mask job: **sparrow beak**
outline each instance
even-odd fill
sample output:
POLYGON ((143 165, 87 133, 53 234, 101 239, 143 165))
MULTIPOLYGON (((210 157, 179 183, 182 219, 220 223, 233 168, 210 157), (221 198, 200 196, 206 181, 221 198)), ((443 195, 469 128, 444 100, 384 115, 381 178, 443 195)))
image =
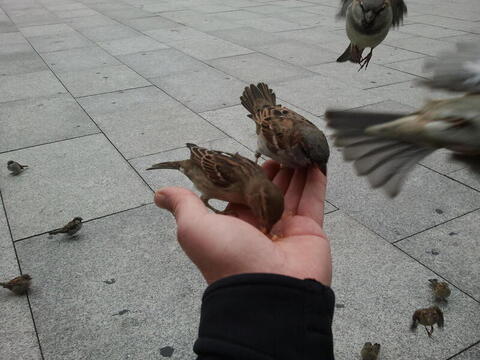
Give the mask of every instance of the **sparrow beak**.
POLYGON ((366 11, 368 12, 364 13, 364 21, 367 26, 371 26, 373 23, 375 19, 375 13, 372 11, 366 11))

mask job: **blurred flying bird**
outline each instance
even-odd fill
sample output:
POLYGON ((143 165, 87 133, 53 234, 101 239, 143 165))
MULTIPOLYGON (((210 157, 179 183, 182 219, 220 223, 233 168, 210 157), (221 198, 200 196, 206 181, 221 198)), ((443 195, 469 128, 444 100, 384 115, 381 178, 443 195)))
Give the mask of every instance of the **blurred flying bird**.
POLYGON ((23 275, 16 277, 11 280, 7 282, 0 282, 0 286, 2 286, 2 287, 10 290, 17 295, 22 295, 26 293, 30 287, 32 278, 31 277, 31 276, 27 274, 23 274, 23 275))
POLYGON ((285 166, 295 168, 316 165, 326 175, 328 161, 330 153, 328 143, 324 133, 313 124, 302 116, 286 107, 276 103, 276 95, 266 84, 260 83, 256 85, 252 84, 245 89, 240 99, 243 106, 251 113, 246 115, 255 121, 257 137, 257 151, 256 155, 257 161, 262 153, 285 166))
POLYGON ((13 175, 17 175, 21 173, 24 169, 28 167, 27 165, 22 165, 17 162, 13 161, 14 160, 9 160, 7 163, 7 168, 12 174, 13 175))
POLYGON ((448 283, 444 282, 440 282, 436 279, 429 279, 430 285, 433 291, 436 301, 442 301, 446 302, 451 293, 448 283))
POLYGON ((434 330, 433 325, 437 324, 440 329, 444 326, 444 320, 443 313, 438 306, 433 306, 433 307, 416 310, 412 318, 411 330, 414 331, 417 327, 418 323, 425 326, 426 331, 429 337, 431 336, 434 330), (430 325, 430 329, 426 328, 430 325))
POLYGON ((380 344, 376 343, 372 345, 372 343, 368 342, 366 342, 363 347, 361 351, 361 354, 362 360, 377 360, 380 349, 380 344))

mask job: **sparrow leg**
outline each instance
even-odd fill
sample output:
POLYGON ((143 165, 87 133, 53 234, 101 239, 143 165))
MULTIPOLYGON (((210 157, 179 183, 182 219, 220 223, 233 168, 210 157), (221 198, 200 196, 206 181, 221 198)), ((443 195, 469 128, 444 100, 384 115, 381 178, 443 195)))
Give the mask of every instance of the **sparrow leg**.
POLYGON ((361 65, 358 71, 359 71, 363 68, 365 68, 366 71, 367 69, 367 68, 373 54, 373 48, 371 48, 370 52, 363 58, 361 59, 360 64, 361 65))
POLYGON ((223 213, 223 212, 216 209, 210 205, 208 201, 211 199, 201 196, 201 199, 203 203, 204 203, 206 207, 213 211, 214 213, 219 214, 223 213))
POLYGON ((261 157, 261 153, 257 151, 256 153, 255 151, 255 163, 258 163, 259 158, 261 157))

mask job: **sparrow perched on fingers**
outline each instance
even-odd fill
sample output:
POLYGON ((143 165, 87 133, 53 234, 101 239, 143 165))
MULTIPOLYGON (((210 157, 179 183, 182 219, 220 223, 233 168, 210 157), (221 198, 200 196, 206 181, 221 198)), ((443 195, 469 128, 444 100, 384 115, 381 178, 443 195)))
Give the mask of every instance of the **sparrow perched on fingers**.
POLYGON ((28 165, 22 165, 17 162, 13 161, 14 160, 9 160, 7 163, 7 168, 12 174, 13 175, 17 175, 21 173, 24 169, 28 167, 28 165))
POLYGON ((436 279, 429 279, 430 285, 433 291, 436 301, 442 301, 447 302, 446 298, 447 299, 450 296, 451 292, 448 283, 444 282, 440 282, 436 279))
POLYGON ((247 115, 256 122, 257 144, 257 151, 256 156, 257 160, 263 154, 288 167, 297 168, 316 164, 325 175, 327 170, 327 164, 330 154, 328 142, 323 132, 312 123, 297 113, 277 103, 275 94, 264 82, 257 85, 252 84, 245 89, 240 99, 243 106, 251 113, 247 115))
POLYGON ((444 320, 443 313, 438 306, 433 306, 433 307, 416 310, 413 315, 412 318, 411 330, 414 331, 417 327, 418 323, 425 326, 425 328, 429 337, 431 336, 434 330, 433 325, 437 324, 440 329, 444 326, 444 320), (426 328, 430 325, 430 329, 426 328))
POLYGON ((176 169, 185 174, 202 194, 201 198, 205 205, 216 213, 224 213, 215 209, 207 203, 211 199, 216 199, 248 206, 259 221, 260 228, 264 233, 268 233, 276 222, 281 218, 284 208, 284 201, 283 196, 278 187, 269 180, 262 168, 250 160, 238 154, 232 154, 220 151, 209 150, 190 143, 186 144, 190 151, 190 159, 186 160, 159 163, 152 166, 146 170, 163 169, 176 169))
POLYGON ((363 347, 361 351, 361 354, 362 360, 377 360, 380 349, 380 344, 376 343, 372 345, 372 343, 368 342, 366 342, 363 347))
POLYGON ((343 54, 337 60, 337 62, 343 62, 350 61, 361 65, 359 71, 363 68, 367 68, 373 53, 373 49, 381 43, 386 37, 391 27, 397 27, 402 23, 404 14, 407 14, 407 8, 403 0, 341 0, 342 5, 337 17, 346 17, 346 32, 351 42, 343 54), (368 55, 362 58, 363 50, 368 47, 371 49, 368 55))
POLYGON ((70 235, 71 236, 78 232, 82 227, 82 220, 84 220, 80 217, 75 217, 72 221, 68 222, 64 227, 49 232, 49 235, 61 234, 61 233, 70 235))
POLYGON ((16 277, 11 280, 7 282, 0 282, 0 286, 2 286, 2 287, 10 290, 17 295, 22 295, 26 293, 30 287, 32 278, 31 277, 31 276, 27 274, 23 274, 23 275, 16 277))

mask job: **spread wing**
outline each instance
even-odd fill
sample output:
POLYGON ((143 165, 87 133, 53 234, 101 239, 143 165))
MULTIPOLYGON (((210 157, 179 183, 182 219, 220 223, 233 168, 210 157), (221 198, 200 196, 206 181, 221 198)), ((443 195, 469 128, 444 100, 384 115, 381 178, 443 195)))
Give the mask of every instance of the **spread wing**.
POLYGON ((407 14, 407 7, 404 1, 402 0, 390 0, 392 11, 393 18, 392 19, 392 27, 397 27, 403 23, 403 18, 405 17, 403 16, 407 14))
POLYGON ((454 91, 474 93, 480 93, 480 43, 457 43, 455 51, 447 51, 439 54, 439 56, 425 63, 425 69, 433 71, 432 78, 421 82, 428 87, 444 89, 454 91))
POLYGON ((341 6, 339 11, 337 14, 337 18, 345 17, 346 15, 347 10, 350 5, 351 4, 353 0, 341 0, 341 6))

